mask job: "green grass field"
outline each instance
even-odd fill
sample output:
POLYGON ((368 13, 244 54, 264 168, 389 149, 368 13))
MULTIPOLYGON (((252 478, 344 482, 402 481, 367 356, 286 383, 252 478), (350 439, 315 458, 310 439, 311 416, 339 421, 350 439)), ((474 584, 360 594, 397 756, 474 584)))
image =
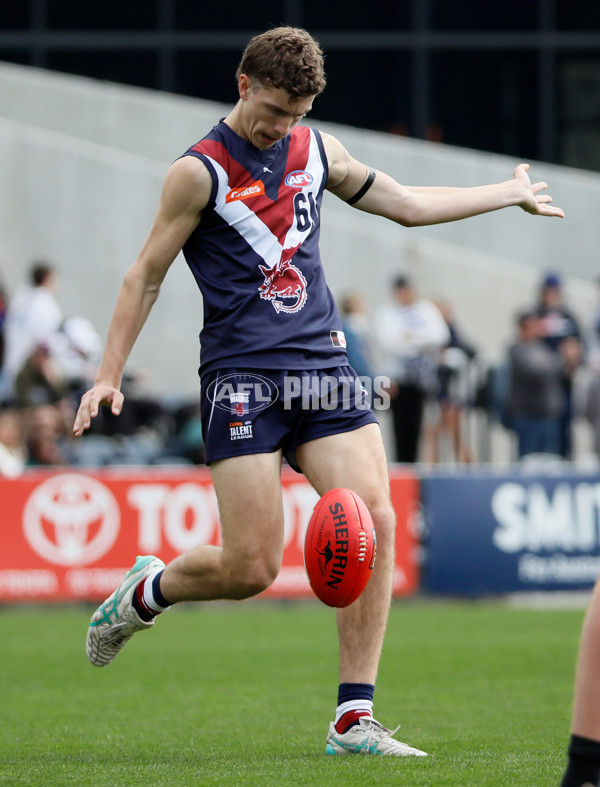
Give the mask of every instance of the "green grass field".
POLYGON ((410 600, 394 602, 376 693, 375 714, 387 726, 403 725, 398 737, 430 753, 428 758, 325 757, 325 733, 333 712, 337 693, 336 644, 333 612, 318 603, 280 604, 257 602, 178 607, 164 615, 153 631, 136 636, 114 663, 105 669, 93 668, 86 660, 83 640, 92 608, 5 608, 0 611, 0 783, 31 785, 385 785, 465 785, 502 787, 558 785, 563 768, 568 735, 574 664, 583 609, 515 609, 495 602, 463 603, 410 600))

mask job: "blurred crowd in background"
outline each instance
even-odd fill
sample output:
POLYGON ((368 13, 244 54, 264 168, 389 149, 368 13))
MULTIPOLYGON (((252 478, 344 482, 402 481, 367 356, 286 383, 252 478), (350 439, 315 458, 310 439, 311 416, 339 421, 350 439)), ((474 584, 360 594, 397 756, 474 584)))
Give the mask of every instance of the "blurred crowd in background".
POLYGON ((390 376, 390 411, 395 461, 465 464, 495 461, 490 435, 500 429, 510 437, 510 461, 536 457, 559 461, 572 461, 577 458, 596 464, 600 458, 600 299, 589 323, 582 322, 564 298, 563 283, 558 273, 544 272, 535 290, 529 294, 530 306, 514 314, 512 326, 508 325, 504 351, 499 359, 490 360, 481 352, 476 340, 462 330, 469 314, 457 315, 451 302, 420 297, 409 278, 401 274, 392 284, 389 301, 371 321, 364 309, 347 301, 341 302, 349 344, 362 341, 363 348, 369 340, 370 373, 390 376), (585 424, 587 435, 584 448, 575 456, 574 423, 585 424), (353 331, 353 324, 362 325, 362 330, 353 331))
MULTIPOLYGON (((340 296, 339 303, 350 363, 364 380, 379 380, 369 390, 385 389, 390 408, 376 413, 386 419, 390 435, 390 461, 461 464, 495 461, 490 446, 490 431, 501 428, 511 435, 512 460, 539 455, 566 461, 574 459, 573 424, 586 423, 592 457, 600 460, 600 304, 588 325, 564 301, 561 277, 547 272, 530 298, 530 307, 515 315, 513 326, 507 326, 506 353, 493 363, 480 352, 476 340, 462 332, 468 315, 455 315, 452 303, 421 297, 408 276, 400 275, 391 283, 389 301, 372 316, 361 293, 349 292, 340 296)), ((102 355, 102 341, 95 327, 85 317, 63 315, 56 296, 61 280, 56 266, 42 260, 33 262, 27 280, 12 294, 0 285, 0 475, 15 477, 28 467, 59 466, 92 467, 115 465, 202 465, 204 458, 198 400, 153 396, 140 371, 128 369, 122 384, 127 403, 118 419, 104 408, 82 439, 72 438, 72 425, 81 394, 91 386, 102 355)))
POLYGON ((31 267, 28 280, 12 295, 0 286, 0 475, 17 476, 27 467, 60 466, 96 467, 105 465, 200 464, 204 463, 204 449, 200 430, 199 405, 196 401, 162 400, 149 394, 141 371, 126 371, 122 387, 127 403, 118 419, 103 407, 85 437, 77 440, 72 435, 73 422, 82 393, 91 387, 102 355, 102 341, 95 327, 84 317, 63 315, 56 296, 60 283, 60 274, 55 266, 45 261, 35 261, 31 267))

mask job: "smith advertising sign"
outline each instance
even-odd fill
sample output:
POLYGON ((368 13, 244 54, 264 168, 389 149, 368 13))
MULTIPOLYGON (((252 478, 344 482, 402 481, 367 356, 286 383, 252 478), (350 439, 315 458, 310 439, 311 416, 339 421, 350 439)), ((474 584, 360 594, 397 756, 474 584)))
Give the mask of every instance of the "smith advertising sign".
POLYGON ((427 567, 425 585, 432 592, 475 594, 521 591, 590 589, 600 572, 600 478, 595 475, 567 475, 545 477, 528 475, 488 476, 466 474, 461 476, 425 478, 421 481, 427 531, 427 567))

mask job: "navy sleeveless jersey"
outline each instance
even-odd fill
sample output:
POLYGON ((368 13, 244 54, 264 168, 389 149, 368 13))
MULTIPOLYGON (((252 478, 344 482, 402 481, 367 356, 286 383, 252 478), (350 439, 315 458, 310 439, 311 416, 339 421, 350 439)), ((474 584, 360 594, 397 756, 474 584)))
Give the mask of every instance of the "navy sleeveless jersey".
POLYGON ((259 150, 238 135, 222 120, 208 135, 184 154, 199 157, 209 169, 213 183, 210 199, 199 224, 183 247, 183 253, 203 295, 204 323, 201 333, 201 374, 215 368, 236 367, 278 369, 319 369, 347 364, 344 339, 333 297, 326 284, 319 253, 320 207, 329 172, 320 133, 306 127, 296 127, 268 150, 259 150))

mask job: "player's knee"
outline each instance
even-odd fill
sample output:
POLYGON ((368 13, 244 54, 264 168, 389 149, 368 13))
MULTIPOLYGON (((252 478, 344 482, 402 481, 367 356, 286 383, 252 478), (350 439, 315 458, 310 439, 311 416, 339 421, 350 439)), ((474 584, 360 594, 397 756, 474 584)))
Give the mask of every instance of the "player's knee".
POLYGON ((388 500, 370 505, 369 509, 376 533, 377 539, 377 550, 380 555, 387 553, 393 553, 395 544, 396 517, 393 507, 388 500))
POLYGON ((259 559, 246 561, 243 567, 237 569, 231 577, 230 584, 230 598, 239 600, 257 595, 267 589, 274 581, 278 573, 280 565, 279 562, 259 559))

